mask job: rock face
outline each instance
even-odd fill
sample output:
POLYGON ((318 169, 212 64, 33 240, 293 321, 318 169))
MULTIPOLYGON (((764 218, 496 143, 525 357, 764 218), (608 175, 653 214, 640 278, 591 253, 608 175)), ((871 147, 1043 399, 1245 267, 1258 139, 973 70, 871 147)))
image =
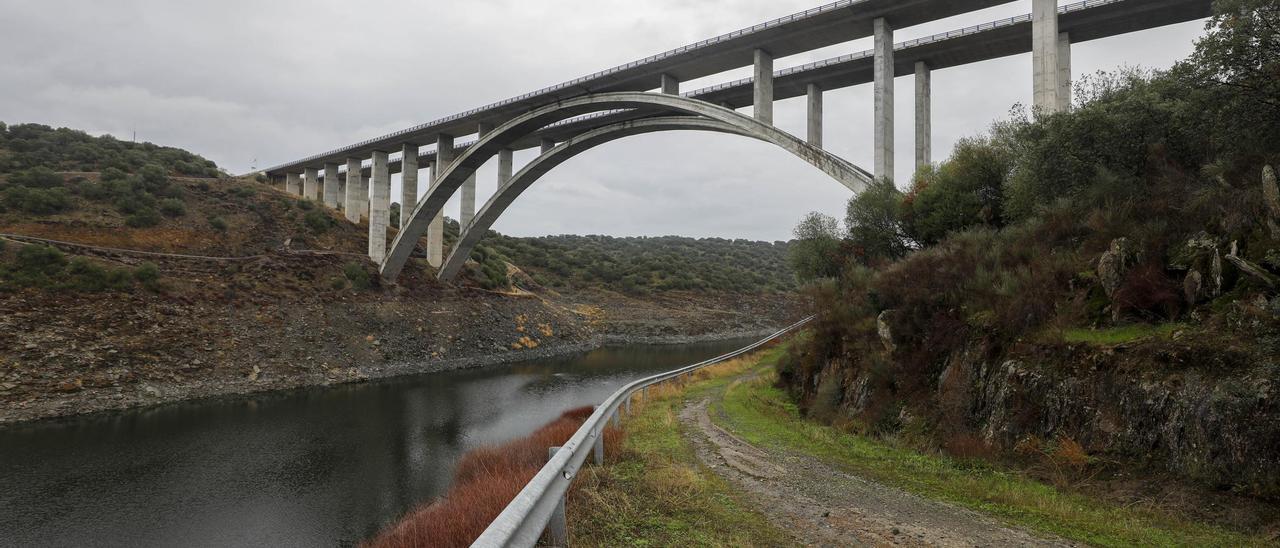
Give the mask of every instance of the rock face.
POLYGON ((894 340, 893 334, 890 322, 892 321, 894 310, 884 310, 877 316, 877 332, 886 350, 893 353, 897 346, 894 340))
POLYGON ((1140 259, 1136 250, 1134 250, 1128 239, 1122 237, 1112 241, 1107 252, 1103 253, 1099 260, 1097 270, 1098 278, 1107 296, 1112 297, 1119 288, 1125 276, 1129 271, 1140 259))
POLYGON ((1175 254, 1171 268, 1188 271, 1183 280, 1184 295, 1188 303, 1197 304, 1210 300, 1221 294, 1223 282, 1223 259, 1216 240, 1205 232, 1202 231, 1188 240, 1175 254))

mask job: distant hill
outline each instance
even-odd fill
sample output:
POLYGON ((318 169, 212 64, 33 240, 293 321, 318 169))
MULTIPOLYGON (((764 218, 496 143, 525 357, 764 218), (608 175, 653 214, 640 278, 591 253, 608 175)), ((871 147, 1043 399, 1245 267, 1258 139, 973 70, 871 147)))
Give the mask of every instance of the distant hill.
POLYGON ((200 156, 181 149, 145 143, 124 142, 109 135, 94 137, 82 131, 66 128, 55 128, 39 124, 22 124, 9 126, 0 120, 0 173, 15 172, 33 168, 43 168, 64 172, 99 172, 112 168, 126 172, 134 172, 150 164, 158 165, 177 175, 196 177, 216 177, 223 175, 215 163, 200 156))

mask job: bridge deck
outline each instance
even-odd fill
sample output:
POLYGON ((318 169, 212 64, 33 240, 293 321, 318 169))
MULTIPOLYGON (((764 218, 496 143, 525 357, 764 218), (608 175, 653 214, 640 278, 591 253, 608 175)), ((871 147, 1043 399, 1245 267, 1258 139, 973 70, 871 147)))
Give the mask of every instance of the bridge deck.
MULTIPOLYGON (((924 61, 935 70, 1030 52, 1032 28, 1030 14, 996 21, 895 44, 895 74, 899 76, 912 75, 916 61, 924 61)), ((1060 31, 1070 33, 1073 44, 1208 17, 1211 11, 1209 0, 1090 0, 1060 7, 1060 31)), ((872 51, 867 50, 778 71, 775 75, 775 101, 806 95, 808 83, 816 83, 826 91, 873 82, 872 51)), ((536 134, 518 142, 513 148, 520 150, 537 147, 543 137, 562 141, 586 131, 617 122, 656 115, 638 111, 622 111, 579 117, 545 128, 536 134)), ((751 105, 753 100, 753 79, 747 78, 684 93, 689 97, 739 108, 751 105)), ((419 166, 435 160, 435 151, 420 153, 419 166)), ((393 174, 401 170, 398 159, 389 164, 393 174)), ((319 167, 303 161, 295 166, 319 167)), ((470 143, 459 143, 457 150, 464 150, 470 143)), ((342 158, 322 161, 345 162, 345 152, 342 158)), ((400 138, 394 148, 411 139, 400 138)))

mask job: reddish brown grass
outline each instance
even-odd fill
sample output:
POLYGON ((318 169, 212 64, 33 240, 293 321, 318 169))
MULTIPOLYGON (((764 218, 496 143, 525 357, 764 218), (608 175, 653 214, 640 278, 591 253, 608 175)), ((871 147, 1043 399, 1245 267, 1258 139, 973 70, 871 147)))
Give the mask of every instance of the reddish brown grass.
MULTIPOLYGON (((549 447, 564 445, 595 409, 588 406, 568 410, 557 419, 525 437, 499 445, 476 448, 464 455, 457 465, 452 486, 443 497, 410 512, 397 523, 363 545, 377 548, 469 546, 541 468, 547 460, 549 447)), ((622 432, 608 427, 605 431, 606 455, 616 456, 621 447, 622 432)))

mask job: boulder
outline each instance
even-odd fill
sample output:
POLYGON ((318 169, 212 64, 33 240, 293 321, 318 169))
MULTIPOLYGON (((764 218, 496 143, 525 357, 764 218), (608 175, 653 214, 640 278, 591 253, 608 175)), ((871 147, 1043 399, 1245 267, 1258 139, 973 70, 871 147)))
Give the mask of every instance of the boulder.
POLYGON ((1183 281, 1184 294, 1189 304, 1195 304, 1206 301, 1218 296, 1221 292, 1223 284, 1223 268, 1222 257, 1217 240, 1202 230, 1189 239, 1173 253, 1169 267, 1175 270, 1187 271, 1183 281))
POLYGON ((892 352, 896 350, 896 344, 894 340, 892 329, 890 324, 895 310, 885 310, 880 313, 877 318, 877 331, 880 338, 887 351, 892 352))
POLYGON ((1119 288, 1124 278, 1129 271, 1139 260, 1139 255, 1126 238, 1122 237, 1112 241, 1107 252, 1103 253, 1099 260, 1097 270, 1098 278, 1107 296, 1111 298, 1119 288))

